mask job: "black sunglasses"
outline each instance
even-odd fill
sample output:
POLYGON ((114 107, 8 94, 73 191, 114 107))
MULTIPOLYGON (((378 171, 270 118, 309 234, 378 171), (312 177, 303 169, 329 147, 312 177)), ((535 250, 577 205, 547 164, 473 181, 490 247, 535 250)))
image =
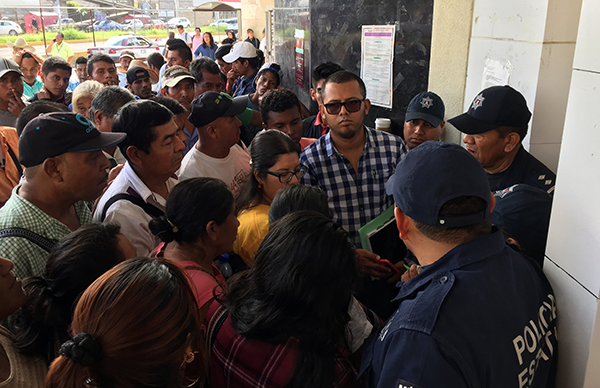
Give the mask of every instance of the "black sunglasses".
POLYGON ((360 110, 362 103, 365 99, 360 100, 352 100, 344 102, 340 102, 325 104, 324 105, 328 114, 337 114, 341 111, 342 105, 350 113, 356 112, 360 110))

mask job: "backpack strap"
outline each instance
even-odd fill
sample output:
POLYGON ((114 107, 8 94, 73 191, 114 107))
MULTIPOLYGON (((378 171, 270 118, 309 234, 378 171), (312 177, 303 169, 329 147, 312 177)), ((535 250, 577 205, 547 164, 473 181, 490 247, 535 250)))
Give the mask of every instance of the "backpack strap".
POLYGON ((20 177, 21 176, 23 175, 23 170, 21 165, 16 155, 8 143, 7 142, 8 152, 17 169, 20 177))
POLYGON ((49 239, 27 229, 18 227, 11 227, 11 228, 0 229, 0 238, 15 237, 19 237, 24 238, 34 243, 47 252, 50 252, 52 248, 57 242, 56 240, 49 239))
POLYGON ((228 312, 225 306, 220 305, 212 316, 207 326, 206 336, 205 341, 210 354, 212 354, 212 349, 218 333, 228 316, 228 312))
POLYGON ((143 209, 145 213, 149 215, 153 218, 157 218, 163 216, 164 212, 160 209, 153 205, 146 202, 134 191, 130 188, 127 193, 118 194, 112 197, 105 203, 101 216, 101 221, 105 221, 106 214, 111 205, 120 200, 126 200, 143 209))

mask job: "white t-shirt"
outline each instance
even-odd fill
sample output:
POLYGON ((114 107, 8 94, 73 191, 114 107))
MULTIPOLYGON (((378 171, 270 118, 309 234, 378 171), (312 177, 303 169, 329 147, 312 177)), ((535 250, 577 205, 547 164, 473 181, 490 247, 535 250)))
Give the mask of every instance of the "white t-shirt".
POLYGON ((200 177, 210 177, 220 179, 226 183, 234 194, 238 192, 245 177, 251 172, 249 153, 236 144, 232 146, 227 157, 220 159, 211 157, 199 151, 194 145, 185 156, 177 174, 180 181, 200 177))
POLYGON ((186 31, 185 30, 182 34, 178 33, 175 34, 175 38, 183 40, 186 44, 192 44, 193 40, 193 35, 192 35, 186 31))

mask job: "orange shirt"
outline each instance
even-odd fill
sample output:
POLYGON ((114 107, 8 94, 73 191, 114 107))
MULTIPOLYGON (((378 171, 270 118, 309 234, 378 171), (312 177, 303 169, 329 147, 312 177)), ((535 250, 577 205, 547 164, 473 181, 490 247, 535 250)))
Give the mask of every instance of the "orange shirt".
POLYGON ((12 150, 18 159, 19 155, 18 144, 19 139, 15 128, 9 127, 0 127, 0 145, 5 163, 4 170, 0 170, 0 206, 4 204, 7 201, 11 194, 12 189, 19 183, 21 177, 15 164, 8 151, 8 145, 12 150))

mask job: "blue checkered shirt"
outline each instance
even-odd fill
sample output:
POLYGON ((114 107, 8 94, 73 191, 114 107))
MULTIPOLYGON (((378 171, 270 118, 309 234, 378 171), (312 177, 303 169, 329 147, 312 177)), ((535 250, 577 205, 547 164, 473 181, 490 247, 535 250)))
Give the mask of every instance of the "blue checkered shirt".
POLYGON ((376 217, 393 204, 393 198, 385 193, 385 186, 388 179, 394 172, 396 167, 400 160, 407 152, 404 142, 400 137, 366 127, 366 142, 358 163, 356 173, 347 158, 336 150, 331 140, 330 132, 318 139, 301 153, 300 161, 309 168, 300 183, 319 187, 326 193, 334 221, 342 226, 349 234, 351 239, 357 247, 361 247, 358 229, 376 217))

